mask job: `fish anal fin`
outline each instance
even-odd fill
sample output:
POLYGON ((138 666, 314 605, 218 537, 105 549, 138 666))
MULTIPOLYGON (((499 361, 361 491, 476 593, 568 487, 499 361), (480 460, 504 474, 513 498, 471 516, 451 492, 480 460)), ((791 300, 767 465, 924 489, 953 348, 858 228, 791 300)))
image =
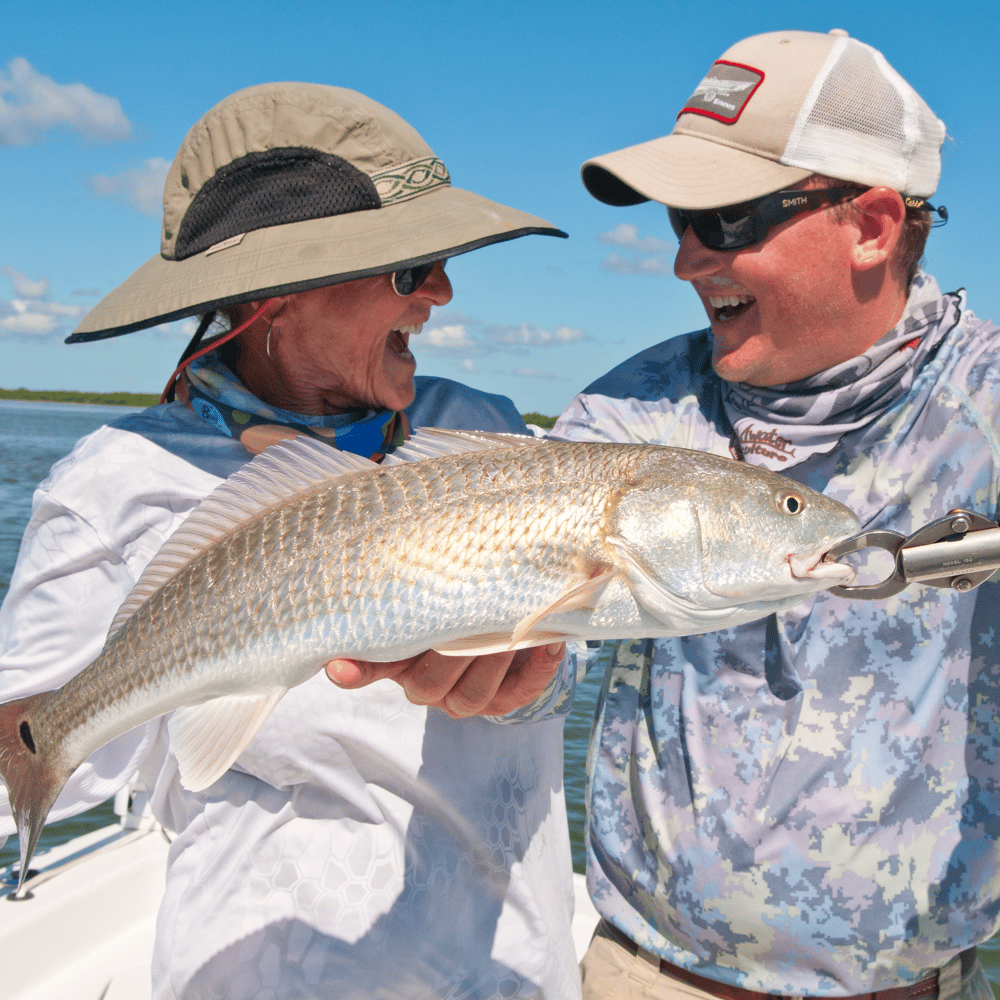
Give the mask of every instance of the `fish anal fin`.
POLYGON ((615 575, 616 569, 609 568, 599 572, 581 584, 575 586, 554 601, 521 620, 514 629, 511 638, 510 649, 516 648, 525 636, 535 628, 544 618, 556 613, 595 607, 600 594, 615 575))
POLYGON ((197 792, 211 785, 229 768, 260 728, 287 689, 278 688, 249 694, 229 695, 177 710, 168 723, 171 747, 178 761, 182 786, 197 792))

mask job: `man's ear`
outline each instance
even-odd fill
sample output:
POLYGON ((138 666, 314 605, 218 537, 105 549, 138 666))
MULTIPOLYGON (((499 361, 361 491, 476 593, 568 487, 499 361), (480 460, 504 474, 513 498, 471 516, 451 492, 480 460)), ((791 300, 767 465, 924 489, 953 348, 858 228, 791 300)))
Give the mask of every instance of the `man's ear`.
POLYGON ((851 265, 854 270, 861 271, 868 270, 890 260, 902 236, 906 212, 905 206, 899 193, 887 187, 876 187, 864 192, 851 201, 851 207, 854 211, 854 223, 857 228, 857 240, 852 248, 851 265))

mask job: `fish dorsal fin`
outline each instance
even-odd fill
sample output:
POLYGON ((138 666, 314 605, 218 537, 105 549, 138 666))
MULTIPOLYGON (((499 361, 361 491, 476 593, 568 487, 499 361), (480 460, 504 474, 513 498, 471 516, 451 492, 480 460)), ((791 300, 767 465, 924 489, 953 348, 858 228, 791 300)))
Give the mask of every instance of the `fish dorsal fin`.
POLYGON ((521 620, 512 632, 510 649, 514 649, 543 619, 552 614, 586 608, 594 608, 601 593, 616 574, 616 569, 610 568, 598 573, 591 578, 572 588, 554 601, 521 620))
POLYGON ((541 443, 541 439, 523 435, 477 431, 464 431, 425 427, 418 430, 407 442, 386 458, 383 464, 388 465, 459 453, 478 451, 494 448, 530 447, 541 443))
POLYGON ((216 698, 198 705, 182 708, 174 712, 167 724, 171 747, 178 761, 181 782, 186 789, 197 791, 206 788, 224 774, 255 735, 287 689, 277 688, 266 691, 216 698))
POLYGON ((302 436, 275 444, 254 458, 210 493, 167 540, 147 566, 114 618, 108 633, 109 641, 132 615, 158 590, 198 555, 262 510, 316 486, 375 467, 371 461, 351 453, 339 451, 311 438, 302 436))
MULTIPOLYGON (((376 467, 369 459, 333 448, 328 444, 306 436, 298 436, 272 445, 223 482, 206 497, 164 544, 147 566, 113 620, 107 637, 109 641, 141 606, 194 558, 259 512, 302 492, 376 467)), ((385 465, 418 461, 432 457, 529 443, 536 440, 525 436, 422 428, 387 458, 385 465)))

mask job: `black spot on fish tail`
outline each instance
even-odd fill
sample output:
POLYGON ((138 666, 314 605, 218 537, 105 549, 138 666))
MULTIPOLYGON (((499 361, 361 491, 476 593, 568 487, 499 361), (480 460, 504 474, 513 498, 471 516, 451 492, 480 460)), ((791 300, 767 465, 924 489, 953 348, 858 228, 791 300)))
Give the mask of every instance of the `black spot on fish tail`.
POLYGON ((36 712, 54 696, 50 691, 0 705, 0 778, 6 786, 11 810, 17 825, 21 857, 18 896, 29 870, 29 864, 49 811, 62 788, 80 761, 65 760, 62 744, 49 745, 51 734, 46 734, 44 724, 40 730, 36 712))

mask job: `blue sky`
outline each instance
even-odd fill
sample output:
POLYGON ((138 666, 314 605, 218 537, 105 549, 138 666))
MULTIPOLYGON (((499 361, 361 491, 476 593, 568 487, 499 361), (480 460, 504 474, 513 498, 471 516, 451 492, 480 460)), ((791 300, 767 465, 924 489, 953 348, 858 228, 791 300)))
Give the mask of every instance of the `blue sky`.
POLYGON ((93 344, 63 345, 77 318, 157 250, 162 175, 190 125, 218 100, 241 87, 278 78, 329 83, 356 88, 396 110, 420 130, 460 186, 543 216, 571 234, 569 241, 532 237, 466 254, 448 264, 456 295, 412 343, 422 373, 443 375, 510 396, 521 410, 555 414, 589 381, 646 345, 706 324, 694 291, 671 276, 673 240, 661 205, 614 209, 592 200, 579 181, 579 165, 590 156, 667 133, 678 109, 716 58, 739 38, 767 30, 841 28, 882 50, 949 127, 937 201, 948 206, 952 221, 932 234, 925 263, 946 290, 967 286, 975 313, 1000 320, 996 230, 1000 198, 995 14, 983 4, 760 3, 743 5, 619 2, 340 2, 325 0, 103 3, 97 6, 39 1, 6 10, 0 51, 0 387, 159 391, 187 338, 184 323, 93 344))

